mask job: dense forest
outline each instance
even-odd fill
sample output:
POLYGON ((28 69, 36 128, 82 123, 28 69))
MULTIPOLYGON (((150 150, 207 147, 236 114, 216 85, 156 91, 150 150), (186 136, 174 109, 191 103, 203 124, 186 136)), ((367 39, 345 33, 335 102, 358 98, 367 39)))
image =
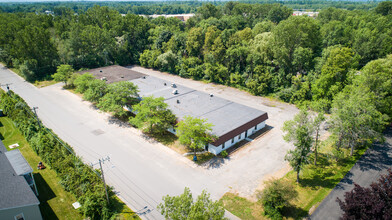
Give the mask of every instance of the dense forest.
MULTIPOLYGON (((185 22, 175 18, 158 17, 154 19, 134 14, 121 15, 119 11, 105 6, 95 6, 77 13, 70 7, 58 7, 53 15, 26 12, 10 13, 0 13, 0 60, 10 67, 14 67, 30 81, 49 78, 60 64, 71 64, 74 69, 91 68, 115 64, 125 65, 136 64, 165 71, 185 77, 232 86, 246 90, 256 95, 271 96, 287 102, 303 105, 309 105, 314 109, 328 112, 336 95, 350 86, 359 86, 370 89, 381 112, 392 116, 390 85, 384 83, 381 89, 378 85, 381 72, 385 70, 390 72, 392 47, 392 2, 381 2, 372 10, 349 10, 332 7, 320 10, 318 17, 292 16, 293 9, 281 4, 253 4, 233 2, 217 5, 207 3, 197 8, 196 15, 185 22)), ((390 74, 385 73, 385 82, 390 84, 390 74)))

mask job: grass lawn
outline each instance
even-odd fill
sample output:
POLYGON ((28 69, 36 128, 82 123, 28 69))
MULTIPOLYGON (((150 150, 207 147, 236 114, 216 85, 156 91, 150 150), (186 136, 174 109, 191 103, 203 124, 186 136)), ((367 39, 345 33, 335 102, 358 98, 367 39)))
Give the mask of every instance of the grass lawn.
MULTIPOLYGON (((39 195, 41 213, 44 219, 83 219, 83 216, 78 211, 74 209, 72 205, 77 199, 70 193, 65 191, 60 185, 55 171, 51 170, 49 166, 45 164, 47 168, 43 170, 38 170, 37 165, 41 160, 39 156, 33 151, 19 130, 14 125, 10 119, 6 117, 0 117, 0 138, 8 150, 13 150, 8 148, 8 146, 15 143, 19 144, 18 148, 26 159, 34 171, 34 177, 39 195)), ((116 210, 119 214, 116 219, 140 219, 131 209, 118 199, 114 205, 116 210)))
POLYGON ((245 219, 249 220, 256 219, 269 219, 263 216, 263 208, 260 202, 253 202, 232 193, 226 193, 220 200, 223 204, 225 208, 226 209, 241 219, 245 219))
MULTIPOLYGON (((361 148, 356 151, 353 157, 349 157, 349 149, 344 149, 342 153, 344 155, 337 161, 335 156, 331 154, 333 147, 333 143, 327 140, 319 150, 317 166, 313 165, 313 156, 312 154, 309 160, 311 164, 306 165, 302 172, 300 174, 300 183, 296 183, 296 173, 293 171, 288 172, 282 179, 282 180, 290 183, 295 188, 298 193, 298 197, 289 203, 291 206, 284 210, 284 216, 288 219, 301 219, 307 216, 310 210, 314 211, 315 209, 321 202, 340 181, 353 166, 358 159, 364 154, 367 148, 361 148)), ((262 205, 258 202, 252 202, 246 199, 230 193, 226 193, 221 199, 225 208, 235 215, 243 219, 262 219, 262 205)))
POLYGON ((36 81, 32 84, 38 88, 40 88, 52 85, 57 83, 59 83, 53 80, 45 80, 43 81, 36 81))

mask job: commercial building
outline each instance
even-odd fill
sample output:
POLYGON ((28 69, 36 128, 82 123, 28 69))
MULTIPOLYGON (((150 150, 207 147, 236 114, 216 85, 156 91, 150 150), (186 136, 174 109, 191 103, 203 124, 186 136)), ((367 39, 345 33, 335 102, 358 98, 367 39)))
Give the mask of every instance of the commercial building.
MULTIPOLYGON (((156 77, 150 76, 118 66, 102 68, 85 71, 91 73, 101 80, 104 76, 108 83, 124 80, 130 81, 139 87, 139 95, 142 97, 150 96, 159 97, 163 97, 165 102, 168 104, 170 110, 177 116, 178 120, 182 120, 186 116, 190 116, 205 119, 213 125, 212 130, 212 134, 218 137, 214 142, 210 143, 206 146, 206 150, 214 154, 219 154, 221 151, 226 150, 240 141, 245 139, 249 136, 265 127, 265 122, 268 118, 268 114, 265 112, 221 98, 214 95, 196 90, 161 79, 156 77)), ((175 129, 169 130, 175 134, 175 129)))

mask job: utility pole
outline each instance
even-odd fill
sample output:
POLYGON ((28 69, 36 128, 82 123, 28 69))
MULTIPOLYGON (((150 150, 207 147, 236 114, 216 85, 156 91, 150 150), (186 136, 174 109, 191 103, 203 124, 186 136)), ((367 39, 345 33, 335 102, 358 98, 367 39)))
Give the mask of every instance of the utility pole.
POLYGON ((38 110, 38 107, 33 107, 32 110, 33 110, 35 115, 40 129, 41 129, 41 125, 37 114, 36 111, 37 108, 38 110))
POLYGON ((108 156, 105 158, 99 159, 99 162, 94 164, 91 163, 91 165, 92 167, 97 164, 101 165, 100 166, 101 173, 101 177, 103 181, 105 189, 106 196, 108 205, 109 203, 109 199, 108 195, 107 188, 104 176, 104 173, 102 167, 102 163, 104 163, 106 161, 110 161, 110 157, 108 156))
POLYGON ((9 86, 13 84, 11 83, 7 83, 5 84, 0 84, 0 86, 6 86, 7 90, 8 93, 10 89, 10 87, 9 86))

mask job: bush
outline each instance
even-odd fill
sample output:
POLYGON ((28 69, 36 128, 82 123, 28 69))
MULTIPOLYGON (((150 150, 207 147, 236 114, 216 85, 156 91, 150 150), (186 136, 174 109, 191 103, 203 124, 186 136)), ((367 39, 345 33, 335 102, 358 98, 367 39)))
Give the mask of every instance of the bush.
POLYGON ((85 74, 77 76, 73 83, 76 88, 76 92, 83 93, 89 88, 89 83, 93 80, 95 79, 93 75, 89 73, 85 73, 85 74))
POLYGON ((265 215, 272 219, 282 219, 282 215, 283 209, 289 205, 289 201, 293 199, 297 196, 297 192, 295 190, 293 186, 288 183, 281 180, 271 180, 266 183, 266 186, 262 192, 257 196, 262 203, 264 208, 264 215, 265 215))
POLYGON ((227 158, 228 154, 226 150, 225 150, 221 152, 221 156, 225 158, 226 156, 227 158))

